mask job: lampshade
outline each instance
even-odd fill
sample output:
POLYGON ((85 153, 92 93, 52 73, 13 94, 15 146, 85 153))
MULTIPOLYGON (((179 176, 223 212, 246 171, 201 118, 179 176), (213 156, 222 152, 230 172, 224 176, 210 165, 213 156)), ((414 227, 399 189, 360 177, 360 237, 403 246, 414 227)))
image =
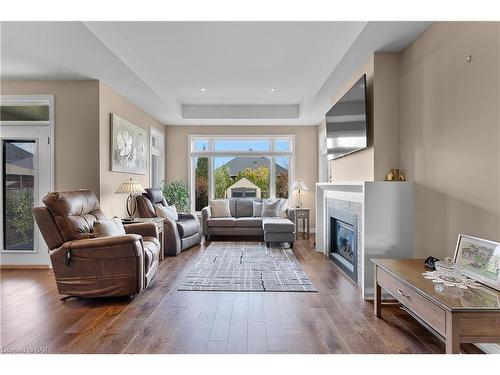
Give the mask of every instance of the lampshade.
POLYGON ((295 181, 291 188, 291 190, 295 190, 306 191, 308 190, 308 188, 303 181, 299 180, 295 181))
POLYGON ((121 186, 117 189, 115 193, 128 193, 126 194, 140 193, 145 192, 145 191, 141 184, 132 180, 132 178, 130 178, 130 180, 121 184, 121 186))

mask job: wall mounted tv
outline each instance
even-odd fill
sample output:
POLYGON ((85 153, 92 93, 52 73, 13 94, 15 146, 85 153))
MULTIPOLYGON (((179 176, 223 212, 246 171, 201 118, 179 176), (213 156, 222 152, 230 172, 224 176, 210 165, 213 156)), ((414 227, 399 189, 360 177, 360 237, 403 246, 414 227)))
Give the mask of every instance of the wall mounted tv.
POLYGON ((327 145, 328 159, 333 160, 366 148, 368 143, 367 130, 366 86, 366 75, 363 75, 335 105, 326 113, 327 145))

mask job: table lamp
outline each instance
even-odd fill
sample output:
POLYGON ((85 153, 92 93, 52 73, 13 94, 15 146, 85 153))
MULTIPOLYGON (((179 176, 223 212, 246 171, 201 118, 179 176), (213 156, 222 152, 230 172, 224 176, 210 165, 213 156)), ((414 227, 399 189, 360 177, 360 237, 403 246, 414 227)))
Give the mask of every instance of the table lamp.
POLYGON ((128 193, 129 195, 127 199, 126 205, 126 209, 129 216, 130 217, 126 220, 133 221, 133 216, 136 210, 136 204, 135 200, 133 196, 136 193, 141 193, 145 191, 141 184, 137 182, 130 178, 129 181, 122 183, 120 187, 116 191, 115 193, 128 193))
POLYGON ((297 208, 302 208, 302 191, 306 191, 309 189, 308 188, 303 181, 299 180, 298 180, 292 185, 291 189, 294 190, 298 191, 297 195, 298 199, 298 203, 297 208))

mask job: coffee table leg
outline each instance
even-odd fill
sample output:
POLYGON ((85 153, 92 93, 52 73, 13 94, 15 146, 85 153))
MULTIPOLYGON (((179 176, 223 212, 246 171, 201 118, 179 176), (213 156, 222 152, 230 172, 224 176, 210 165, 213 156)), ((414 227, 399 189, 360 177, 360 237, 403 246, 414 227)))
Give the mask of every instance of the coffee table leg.
POLYGON ((459 323, 459 319, 457 315, 447 311, 446 316, 446 354, 460 354, 460 345, 459 326, 458 328, 459 323))
POLYGON ((375 316, 380 317, 381 317, 381 288, 377 281, 377 267, 375 264, 374 271, 374 312, 375 316))

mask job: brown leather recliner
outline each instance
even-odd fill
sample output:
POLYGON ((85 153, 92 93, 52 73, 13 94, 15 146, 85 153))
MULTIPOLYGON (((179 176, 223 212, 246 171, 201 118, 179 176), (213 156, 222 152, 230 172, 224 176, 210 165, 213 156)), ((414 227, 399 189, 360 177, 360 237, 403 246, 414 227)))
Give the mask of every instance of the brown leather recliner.
MULTIPOLYGON (((182 251, 201 243, 201 233, 199 221, 194 215, 185 213, 178 213, 179 219, 175 221, 168 218, 164 219, 164 233, 163 231, 165 255, 176 256, 182 251)), ((157 217, 154 205, 168 206, 160 188, 146 188, 146 193, 136 196, 137 209, 140 217, 145 218, 157 217)))
POLYGON ((36 222, 50 251, 50 257, 59 293, 70 296, 89 297, 102 297, 132 295, 138 294, 152 282, 158 268, 160 246, 157 229, 155 223, 141 223, 124 225, 127 235, 93 238, 93 223, 98 220, 107 220, 94 193, 88 190, 77 190, 64 192, 51 192, 43 198, 44 207, 35 207, 33 211, 36 222))

